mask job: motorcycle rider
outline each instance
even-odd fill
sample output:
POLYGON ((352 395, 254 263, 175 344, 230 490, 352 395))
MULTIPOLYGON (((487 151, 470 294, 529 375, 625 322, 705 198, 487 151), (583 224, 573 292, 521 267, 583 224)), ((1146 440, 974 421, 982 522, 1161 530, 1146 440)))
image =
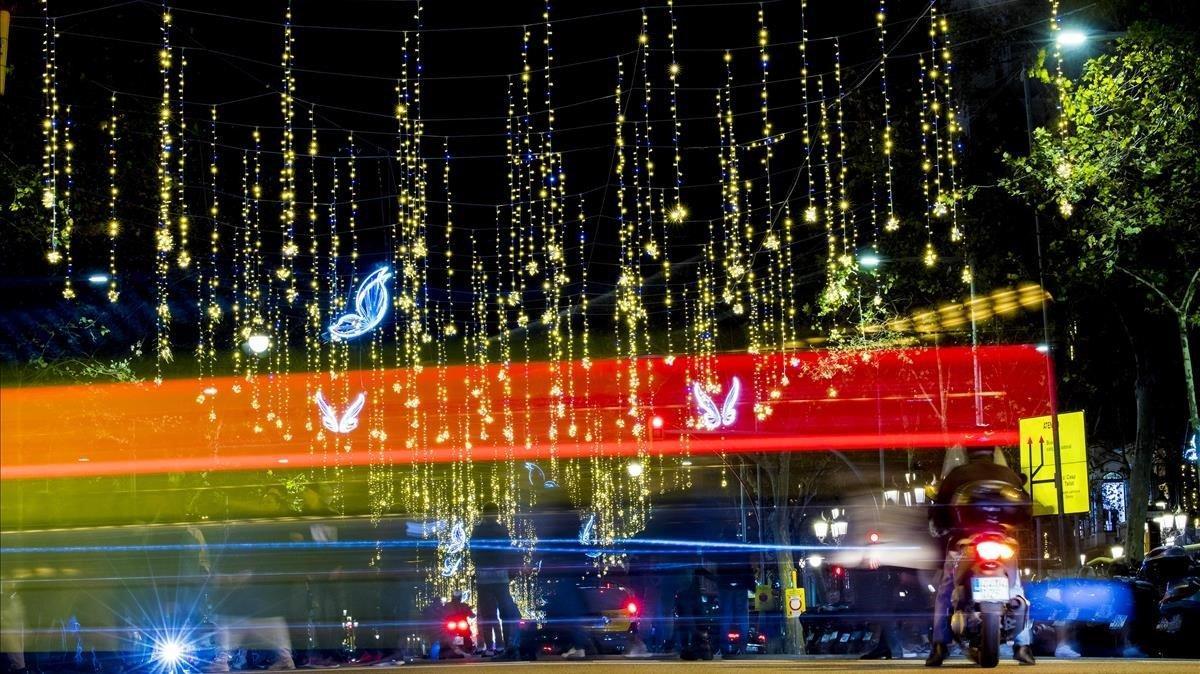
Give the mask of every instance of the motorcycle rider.
MULTIPOLYGON (((951 503, 955 493, 968 484, 981 481, 1003 481, 1021 489, 1025 481, 1020 475, 1004 464, 1002 458, 997 462, 994 449, 987 447, 970 448, 967 452, 967 460, 962 463, 961 456, 963 451, 961 447, 952 447, 947 455, 947 465, 959 464, 945 474, 930 511, 930 533, 942 540, 943 568, 935 599, 932 649, 924 665, 930 667, 940 666, 948 656, 950 643, 954 640, 950 625, 951 607, 957 565, 961 556, 957 550, 956 541, 950 534, 953 527, 953 515, 951 503)), ((1014 637, 1014 660, 1023 665, 1034 665, 1035 661, 1030 647, 1031 637, 1031 622, 1027 620, 1024 629, 1014 637)))

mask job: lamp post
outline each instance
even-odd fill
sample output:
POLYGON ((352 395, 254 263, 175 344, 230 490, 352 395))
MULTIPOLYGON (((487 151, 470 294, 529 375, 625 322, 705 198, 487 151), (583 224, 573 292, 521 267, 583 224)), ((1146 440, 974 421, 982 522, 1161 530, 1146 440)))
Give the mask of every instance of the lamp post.
MULTIPOLYGON (((1054 366, 1054 355, 1049 329, 1048 302, 1041 302, 1043 337, 1045 347, 1047 392, 1050 411, 1052 449, 1055 464, 1054 483, 1056 494, 1057 518, 1057 545, 1060 557, 1065 564, 1067 557, 1065 551, 1066 539, 1059 424, 1058 419, 1057 391, 1054 366)), ((1023 65, 1021 71, 1028 149, 1031 156, 1034 148, 1033 129, 1034 131, 1028 71, 1023 65)), ((1045 279, 1040 218, 1036 208, 1032 211, 1035 238, 1038 276, 1041 287, 1046 288, 1045 279)), ((1064 29, 1059 31, 1055 41, 1058 47, 1074 48, 1086 43, 1088 35, 1079 29, 1064 29)), ((1031 495, 1033 491, 1033 481, 1030 475, 1029 486, 1031 495)), ((1037 556, 1040 567, 1042 555, 1037 556)))

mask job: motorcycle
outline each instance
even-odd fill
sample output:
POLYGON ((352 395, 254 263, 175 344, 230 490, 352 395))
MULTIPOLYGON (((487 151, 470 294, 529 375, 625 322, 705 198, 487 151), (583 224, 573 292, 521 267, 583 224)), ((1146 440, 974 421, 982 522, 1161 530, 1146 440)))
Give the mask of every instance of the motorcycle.
POLYGON ((1027 495, 1017 487, 1005 482, 981 481, 967 484, 957 491, 951 502, 954 521, 953 537, 958 560, 954 573, 950 626, 956 638, 966 649, 970 658, 982 667, 989 668, 998 665, 1000 644, 1009 641, 1023 629, 1029 618, 1027 600, 1013 589, 1019 584, 1017 563, 1019 544, 1015 537, 1017 529, 1030 519, 1030 504, 1027 495))
MULTIPOLYGON (((469 619, 471 616, 465 613, 455 613, 446 615, 442 641, 450 647, 451 652, 456 654, 461 653, 468 654, 473 652, 474 647, 471 632, 471 628, 469 619)), ((448 654, 442 653, 443 658, 448 654)))
POLYGON ((1180 638, 1184 635, 1195 634, 1200 627, 1200 576, 1197 568, 1185 549, 1180 546, 1164 546, 1151 551, 1146 557, 1138 575, 1155 585, 1162 593, 1158 608, 1158 618, 1155 625, 1157 651, 1165 656, 1191 658, 1200 654, 1200 648, 1194 639, 1180 638))

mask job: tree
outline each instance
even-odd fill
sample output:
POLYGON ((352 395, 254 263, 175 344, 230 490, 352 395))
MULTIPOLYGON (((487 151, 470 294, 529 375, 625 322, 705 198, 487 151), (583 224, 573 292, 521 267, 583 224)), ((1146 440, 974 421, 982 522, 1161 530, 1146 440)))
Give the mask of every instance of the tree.
POLYGON ((1051 128, 1036 129, 1030 156, 1007 159, 1012 172, 1002 185, 1044 212, 1057 212, 1051 235, 1052 266, 1060 282, 1073 293, 1108 296, 1124 321, 1135 359, 1136 440, 1128 455, 1131 471, 1128 550, 1134 558, 1142 554, 1142 537, 1156 427, 1171 427, 1157 422, 1152 396, 1159 381, 1163 355, 1156 352, 1164 336, 1141 328, 1148 310, 1168 313, 1178 330, 1170 340, 1178 344, 1190 426, 1200 427, 1188 331, 1199 323, 1195 307, 1200 259, 1200 129, 1200 51, 1195 35, 1152 24, 1136 24, 1116 43, 1115 52, 1089 60, 1077 84, 1063 83, 1061 119, 1051 128))

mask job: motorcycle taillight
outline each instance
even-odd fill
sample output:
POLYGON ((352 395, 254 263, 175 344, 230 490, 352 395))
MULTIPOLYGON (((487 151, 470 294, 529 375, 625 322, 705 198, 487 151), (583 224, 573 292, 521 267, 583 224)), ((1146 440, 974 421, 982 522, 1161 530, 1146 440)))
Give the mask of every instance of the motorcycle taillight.
POLYGON ((1011 559, 1015 554, 1015 549, 1008 543, 995 537, 986 537, 982 538, 978 538, 974 541, 975 555, 980 559, 986 561, 998 561, 1011 559))

